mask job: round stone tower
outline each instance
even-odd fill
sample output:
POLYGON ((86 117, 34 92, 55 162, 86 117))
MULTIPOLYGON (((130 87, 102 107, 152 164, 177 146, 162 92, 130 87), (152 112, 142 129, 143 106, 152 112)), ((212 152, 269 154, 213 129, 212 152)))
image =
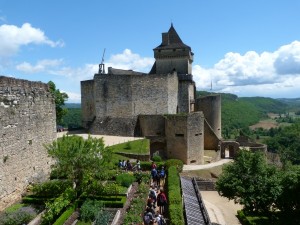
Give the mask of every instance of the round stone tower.
POLYGON ((196 99, 195 106, 195 111, 202 111, 205 117, 205 118, 218 138, 221 138, 221 96, 219 95, 209 95, 211 96, 207 96, 201 97, 196 99))

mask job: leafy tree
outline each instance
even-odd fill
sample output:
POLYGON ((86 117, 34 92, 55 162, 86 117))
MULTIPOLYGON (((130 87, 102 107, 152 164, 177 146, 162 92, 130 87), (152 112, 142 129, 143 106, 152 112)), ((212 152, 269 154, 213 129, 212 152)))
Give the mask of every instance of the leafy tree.
POLYGON ((299 216, 300 212, 300 166, 296 165, 286 165, 284 170, 282 174, 282 192, 278 199, 277 198, 276 204, 280 210, 284 212, 289 214, 293 213, 299 216))
POLYGON ((58 139, 51 144, 46 147, 50 156, 57 160, 54 165, 54 169, 63 172, 67 174, 67 178, 74 184, 74 188, 76 192, 76 196, 80 196, 86 186, 93 178, 97 172, 101 171, 105 166, 105 162, 109 160, 110 156, 109 152, 104 146, 103 139, 92 138, 90 135, 86 140, 79 136, 64 136, 58 139))
POLYGON ((285 163, 289 161, 293 163, 294 164, 299 164, 300 162, 300 145, 299 141, 300 137, 300 121, 298 120, 293 124, 289 126, 276 130, 278 131, 274 133, 274 136, 265 141, 268 146, 268 150, 270 151, 279 153, 281 158, 282 162, 285 163))
POLYGON ((65 127, 68 127, 68 130, 79 128, 80 128, 83 126, 81 125, 82 121, 82 113, 81 108, 68 108, 67 106, 67 114, 63 116, 62 120, 61 125, 65 127))
POLYGON ((216 184, 216 188, 219 194, 244 206, 245 210, 251 212, 264 212, 268 211, 281 192, 280 176, 278 176, 276 168, 267 164, 263 154, 260 152, 253 153, 242 149, 238 154, 236 159, 233 163, 226 165, 221 176, 219 178, 216 184))
POLYGON ((50 91, 53 95, 55 100, 56 110, 56 118, 57 124, 61 124, 63 116, 67 114, 67 109, 62 107, 65 103, 65 101, 68 99, 68 95, 66 93, 62 92, 61 93, 59 89, 56 89, 56 85, 51 81, 48 82, 48 83, 50 90, 50 91))

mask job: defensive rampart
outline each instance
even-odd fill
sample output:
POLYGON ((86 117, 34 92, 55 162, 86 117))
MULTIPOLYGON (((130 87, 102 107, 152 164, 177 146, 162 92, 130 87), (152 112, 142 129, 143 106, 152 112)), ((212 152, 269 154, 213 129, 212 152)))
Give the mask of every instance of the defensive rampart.
POLYGON ((1 76, 0 77, 0 210, 19 199, 27 185, 33 182, 47 178, 50 170, 51 159, 47 157, 47 153, 43 145, 47 143, 51 143, 56 137, 56 126, 55 105, 54 100, 49 90, 48 85, 40 82, 33 82, 1 76))

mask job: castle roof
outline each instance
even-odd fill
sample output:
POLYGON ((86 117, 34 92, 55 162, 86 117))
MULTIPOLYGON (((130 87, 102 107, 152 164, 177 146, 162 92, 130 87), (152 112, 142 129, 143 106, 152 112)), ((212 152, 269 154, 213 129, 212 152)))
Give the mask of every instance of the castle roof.
POLYGON ((183 48, 187 48, 190 50, 191 50, 190 46, 187 45, 183 43, 181 39, 173 26, 173 22, 168 32, 166 33, 162 33, 162 43, 153 50, 170 49, 183 48))
POLYGON ((145 73, 135 71, 131 70, 118 69, 110 67, 108 67, 108 74, 113 75, 145 75, 145 73))

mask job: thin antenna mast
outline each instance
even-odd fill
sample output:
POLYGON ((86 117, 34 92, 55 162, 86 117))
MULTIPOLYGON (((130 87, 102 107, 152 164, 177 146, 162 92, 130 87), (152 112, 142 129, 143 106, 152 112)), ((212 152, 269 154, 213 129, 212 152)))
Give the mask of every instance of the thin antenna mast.
POLYGON ((99 65, 99 72, 97 73, 101 74, 105 74, 105 67, 104 60, 105 50, 106 50, 104 47, 104 49, 101 62, 99 65))
POLYGON ((211 82, 210 85, 210 92, 212 93, 213 88, 212 83, 212 76, 210 75, 211 82))

